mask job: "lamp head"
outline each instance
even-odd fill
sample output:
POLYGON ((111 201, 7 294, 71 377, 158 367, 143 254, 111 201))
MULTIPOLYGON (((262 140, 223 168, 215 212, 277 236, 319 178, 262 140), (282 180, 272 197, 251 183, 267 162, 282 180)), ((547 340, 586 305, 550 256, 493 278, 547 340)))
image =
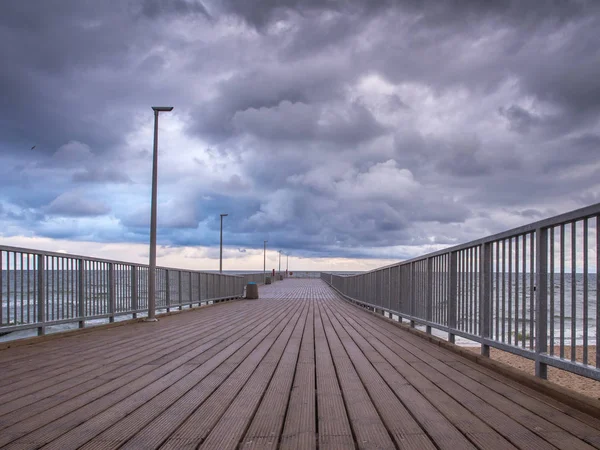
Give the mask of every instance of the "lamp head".
POLYGON ((228 216, 228 214, 220 214, 221 218, 222 217, 228 216))
POLYGON ((153 106, 152 109, 156 112, 169 112, 173 110, 173 107, 165 106, 153 106))

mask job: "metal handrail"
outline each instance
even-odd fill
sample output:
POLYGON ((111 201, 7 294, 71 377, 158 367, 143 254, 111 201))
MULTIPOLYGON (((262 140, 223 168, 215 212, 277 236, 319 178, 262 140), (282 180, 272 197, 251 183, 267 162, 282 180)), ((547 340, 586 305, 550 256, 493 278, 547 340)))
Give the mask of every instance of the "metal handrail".
POLYGON ((534 360, 537 377, 547 378, 547 366, 553 366, 600 381, 600 336, 597 332, 600 322, 599 294, 600 282, 598 272, 600 265, 600 203, 583 208, 470 242, 376 269, 359 275, 345 276, 323 273, 320 277, 349 299, 385 313, 426 327, 428 333, 432 328, 448 333, 448 341, 455 342, 456 335, 480 343, 482 354, 489 356, 490 346, 534 360), (592 355, 596 362, 591 365, 592 355))
MULTIPOLYGON (((134 318, 147 312, 148 266, 142 264, 8 246, 0 246, 0 292, 2 300, 0 311, 0 334, 36 328, 38 336, 45 334, 47 329, 72 325, 82 328, 91 323, 105 321, 112 322, 121 318, 134 318)), ((242 297, 245 285, 244 277, 240 276, 164 267, 157 267, 156 278, 156 310, 169 312, 173 309, 182 309, 213 302, 242 297)))

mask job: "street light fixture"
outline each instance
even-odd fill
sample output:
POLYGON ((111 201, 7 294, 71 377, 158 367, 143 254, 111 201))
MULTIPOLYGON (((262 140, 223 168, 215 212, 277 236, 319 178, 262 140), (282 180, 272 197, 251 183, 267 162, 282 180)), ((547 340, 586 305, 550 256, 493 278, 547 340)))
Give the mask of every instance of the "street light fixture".
POLYGON ((266 245, 268 241, 266 240, 264 240, 264 265, 263 269, 264 279, 264 283, 266 283, 266 245))
POLYGON ((157 210, 157 201, 158 149, 158 120, 159 112, 169 112, 173 110, 173 107, 151 107, 154 111, 154 133, 153 156, 152 186, 151 209, 150 240, 150 253, 149 262, 148 285, 148 316, 146 320, 152 322, 156 321, 155 312, 156 264, 157 210))
POLYGON ((229 215, 227 214, 220 214, 220 273, 222 273, 222 262, 223 244, 223 217, 225 217, 229 215))

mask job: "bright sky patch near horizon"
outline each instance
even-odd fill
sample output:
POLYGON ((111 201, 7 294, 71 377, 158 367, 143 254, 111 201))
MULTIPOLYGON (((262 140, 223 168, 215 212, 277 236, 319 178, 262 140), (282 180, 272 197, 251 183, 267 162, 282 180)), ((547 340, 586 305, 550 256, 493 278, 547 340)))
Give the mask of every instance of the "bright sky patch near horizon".
POLYGON ((219 214, 224 212, 225 270, 262 269, 263 240, 269 240, 268 268, 278 267, 277 249, 289 253, 291 270, 365 270, 498 232, 600 201, 600 1, 414 1, 221 0, 35 1, 5 0, 0 3, 0 99, 0 243, 139 262, 148 261, 153 105, 175 106, 173 112, 160 114, 158 264, 195 269, 218 269, 219 214))

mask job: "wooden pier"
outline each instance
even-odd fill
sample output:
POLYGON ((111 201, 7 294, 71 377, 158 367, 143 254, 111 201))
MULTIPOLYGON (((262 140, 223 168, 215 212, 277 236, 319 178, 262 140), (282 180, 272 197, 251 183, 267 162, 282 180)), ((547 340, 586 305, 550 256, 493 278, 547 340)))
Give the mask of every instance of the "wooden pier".
POLYGON ((168 316, 155 323, 133 323, 0 350, 0 447, 13 449, 40 448, 61 450, 74 448, 185 449, 405 449, 600 449, 600 421, 427 341, 340 299, 322 280, 287 280, 260 288, 260 299, 235 301, 168 316))

